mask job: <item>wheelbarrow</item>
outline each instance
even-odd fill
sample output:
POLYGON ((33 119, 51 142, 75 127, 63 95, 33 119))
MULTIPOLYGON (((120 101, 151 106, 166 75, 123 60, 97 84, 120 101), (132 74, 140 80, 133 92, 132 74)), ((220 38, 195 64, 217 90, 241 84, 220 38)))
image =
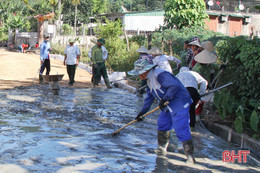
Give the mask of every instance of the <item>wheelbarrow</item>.
POLYGON ((65 74, 59 74, 55 75, 41 75, 43 79, 43 82, 49 83, 50 90, 51 88, 54 92, 54 94, 58 94, 58 92, 60 89, 59 83, 57 82, 61 81, 64 75, 65 74))

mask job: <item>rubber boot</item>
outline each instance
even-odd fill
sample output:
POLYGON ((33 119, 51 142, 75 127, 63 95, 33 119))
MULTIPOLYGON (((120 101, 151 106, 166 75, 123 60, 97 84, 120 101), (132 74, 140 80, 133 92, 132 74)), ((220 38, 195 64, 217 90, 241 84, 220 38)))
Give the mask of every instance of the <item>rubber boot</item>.
POLYGON ((108 89, 112 89, 113 88, 109 82, 106 82, 106 85, 108 89))
POLYGON ((192 140, 187 140, 189 141, 184 141, 183 144, 184 151, 187 158, 187 159, 186 163, 190 163, 195 164, 196 160, 195 162, 195 159, 193 155, 194 151, 194 148, 192 140))
POLYGON ((42 84, 43 84, 43 76, 42 78, 41 74, 39 74, 39 83, 42 84))
POLYGON ((157 131, 158 135, 158 147, 155 151, 157 154, 162 155, 166 155, 167 153, 167 148, 169 144, 170 135, 170 131, 161 131, 159 130, 157 131))

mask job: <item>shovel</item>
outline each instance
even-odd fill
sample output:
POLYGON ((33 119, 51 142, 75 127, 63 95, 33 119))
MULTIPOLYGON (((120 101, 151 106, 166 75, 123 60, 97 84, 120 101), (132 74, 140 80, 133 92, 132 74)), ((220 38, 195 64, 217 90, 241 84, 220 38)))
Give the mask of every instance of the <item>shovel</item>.
MULTIPOLYGON (((119 129, 111 134, 114 136, 119 132, 128 126, 136 122, 137 121, 139 120, 134 120, 132 121, 119 129)), ((159 106, 150 111, 144 114, 142 117, 144 117, 158 110, 159 108, 160 110, 159 106)), ((169 103, 169 102, 168 101, 163 104, 166 105, 169 103)))
POLYGON ((226 84, 215 89, 211 90, 206 93, 200 95, 200 97, 203 97, 210 94, 215 92, 221 89, 233 84, 234 83, 230 82, 226 84))
POLYGON ((37 72, 33 79, 32 83, 33 85, 36 78, 37 74, 39 74, 41 69, 43 65, 45 60, 44 60, 37 72))

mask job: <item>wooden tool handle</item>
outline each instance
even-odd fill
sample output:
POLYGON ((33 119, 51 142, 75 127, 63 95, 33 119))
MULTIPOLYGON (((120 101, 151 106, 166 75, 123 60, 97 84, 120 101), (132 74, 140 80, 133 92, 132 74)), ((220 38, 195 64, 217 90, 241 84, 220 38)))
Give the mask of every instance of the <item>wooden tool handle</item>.
MULTIPOLYGON (((132 121, 119 129, 116 131, 111 134, 114 135, 115 135, 122 130, 128 126, 132 124, 138 120, 134 120, 132 121)), ((154 112, 159 109, 159 106, 154 109, 148 112, 141 117, 144 117, 154 112)))

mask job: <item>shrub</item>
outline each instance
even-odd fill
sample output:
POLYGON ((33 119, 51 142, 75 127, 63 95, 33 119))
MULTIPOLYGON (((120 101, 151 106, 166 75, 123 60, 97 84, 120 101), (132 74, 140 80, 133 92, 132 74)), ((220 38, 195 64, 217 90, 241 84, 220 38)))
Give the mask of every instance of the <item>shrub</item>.
POLYGON ((66 46, 56 43, 57 44, 52 44, 51 46, 52 48, 52 52, 50 53, 55 54, 64 54, 64 49, 65 51, 66 46))
POLYGON ((138 36, 134 36, 129 38, 129 42, 136 42, 137 43, 139 47, 144 46, 147 48, 148 46, 148 38, 147 40, 146 36, 142 35, 138 36))
POLYGON ((225 83, 228 81, 233 82, 233 85, 229 87, 226 91, 221 91, 220 93, 216 93, 215 97, 214 102, 222 119, 228 118, 234 120, 234 125, 237 132, 241 133, 244 131, 243 129, 251 128, 252 129, 247 131, 252 131, 256 133, 254 136, 256 138, 260 136, 257 134, 259 127, 259 118, 260 104, 259 99, 260 93, 260 87, 259 83, 260 79, 260 50, 259 46, 260 40, 258 39, 250 40, 249 37, 241 36, 237 37, 227 37, 217 43, 216 48, 220 61, 224 62, 229 61, 226 68, 221 76, 219 81, 220 85, 225 83))
POLYGON ((157 32, 153 34, 152 43, 153 46, 156 46, 160 48, 162 47, 162 40, 164 40, 164 50, 167 54, 171 54, 170 50, 172 49, 172 53, 180 56, 180 58, 183 58, 184 54, 183 46, 185 41, 187 40, 191 40, 194 36, 198 36, 199 37, 201 42, 204 41, 209 40, 213 42, 214 44, 220 39, 225 36, 223 34, 214 32, 215 31, 209 31, 209 30, 202 27, 193 27, 187 28, 187 27, 180 30, 174 29, 173 30, 169 29, 164 30, 161 32, 157 32), (171 41, 171 43, 168 42, 171 41))
POLYGON ((62 27, 62 31, 63 35, 72 35, 73 34, 73 30, 72 26, 71 26, 68 24, 63 24, 62 27))

